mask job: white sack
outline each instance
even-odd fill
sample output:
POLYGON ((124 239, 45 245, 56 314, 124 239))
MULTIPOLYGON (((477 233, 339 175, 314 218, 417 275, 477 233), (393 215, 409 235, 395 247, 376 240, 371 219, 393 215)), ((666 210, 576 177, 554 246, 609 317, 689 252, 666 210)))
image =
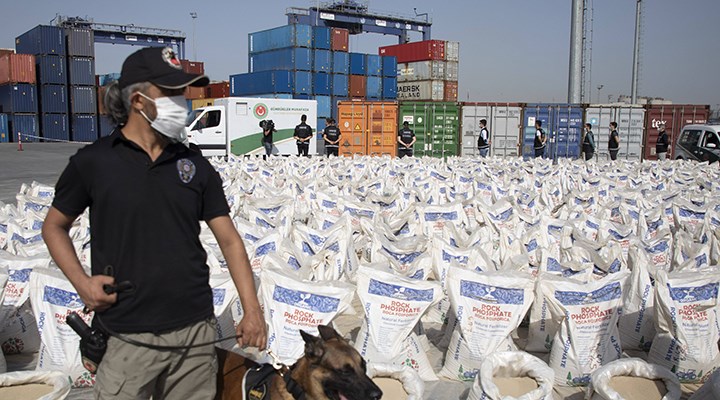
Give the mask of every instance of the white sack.
POLYGON ((624 400, 620 393, 613 389, 611 385, 611 379, 616 376, 626 376, 642 378, 650 380, 662 380, 667 391, 661 400, 679 400, 681 395, 681 389, 680 382, 674 374, 665 368, 654 364, 649 364, 641 359, 637 358, 624 358, 612 362, 598 369, 591 374, 591 381, 586 395, 586 399, 599 400, 624 400))
POLYGON ((62 400, 66 398, 71 390, 71 386, 66 375, 61 372, 53 371, 19 371, 0 374, 0 387, 30 384, 44 384, 53 386, 52 392, 37 399, 38 400, 62 400))
POLYGON ((553 400, 553 385, 555 373, 543 360, 524 352, 497 352, 486 357, 481 364, 480 370, 469 393, 467 400, 553 400), (539 387, 519 397, 502 396, 500 390, 494 382, 496 377, 507 378, 515 378, 528 377, 534 379, 539 387))

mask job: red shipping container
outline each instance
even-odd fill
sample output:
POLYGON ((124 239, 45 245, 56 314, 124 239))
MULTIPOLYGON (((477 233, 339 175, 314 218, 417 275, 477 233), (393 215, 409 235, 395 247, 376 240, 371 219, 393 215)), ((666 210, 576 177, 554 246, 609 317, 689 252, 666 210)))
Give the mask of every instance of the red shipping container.
POLYGON ((444 101, 450 101, 454 102, 457 101, 458 95, 458 81, 444 81, 444 101))
POLYGON ((367 77, 363 75, 350 75, 349 84, 349 97, 358 98, 366 98, 366 88, 367 80, 366 82, 367 77))
POLYGON ((658 126, 663 123, 669 138, 670 146, 668 158, 672 160, 675 148, 675 141, 685 125, 692 124, 706 124, 710 112, 709 105, 672 105, 646 105, 645 121, 644 144, 643 158, 647 160, 656 160, 656 146, 658 135, 658 126))
POLYGON ((202 99, 206 98, 206 88, 204 87, 196 87, 188 86, 185 91, 185 98, 188 99, 202 99))
POLYGON ((230 97, 230 87, 229 82, 218 82, 216 83, 212 83, 208 85, 207 90, 207 98, 223 98, 230 97))
POLYGON ((396 56, 398 63, 404 63, 420 61, 437 60, 445 60, 445 41, 437 40, 427 40, 429 41, 412 42, 404 44, 381 47, 378 53, 383 56, 396 56))
POLYGON ((2 48, 4 49, 0 49, 0 56, 2 56, 8 54, 15 54, 15 50, 14 49, 10 49, 2 48))
POLYGON ((21 54, 6 54, 1 56, 0 57, 0 84, 13 83, 27 83, 34 84, 36 81, 36 75, 35 58, 33 55, 21 54))
POLYGON ((347 52, 349 48, 349 32, 347 29, 337 28, 331 28, 331 51, 340 51, 347 52))
POLYGON ((204 63, 198 61, 180 60, 182 67, 183 71, 194 74, 204 74, 204 63))

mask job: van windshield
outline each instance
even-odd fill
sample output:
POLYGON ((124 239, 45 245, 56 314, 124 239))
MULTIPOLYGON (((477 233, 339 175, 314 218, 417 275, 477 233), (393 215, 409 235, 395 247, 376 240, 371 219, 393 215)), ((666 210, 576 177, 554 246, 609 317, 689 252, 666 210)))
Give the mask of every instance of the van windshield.
POLYGON ((189 127, 191 124, 204 110, 198 109, 199 110, 194 110, 189 112, 186 121, 186 127, 189 127))

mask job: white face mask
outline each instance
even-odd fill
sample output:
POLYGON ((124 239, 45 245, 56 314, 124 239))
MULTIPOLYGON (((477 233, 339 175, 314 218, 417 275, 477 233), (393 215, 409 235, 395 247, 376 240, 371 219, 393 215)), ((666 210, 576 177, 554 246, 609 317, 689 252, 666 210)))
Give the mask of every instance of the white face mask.
POLYGON ((138 92, 143 97, 155 103, 157 115, 155 119, 151 121, 142 110, 140 112, 150 124, 152 128, 173 141, 188 145, 187 135, 185 131, 185 125, 188 112, 186 100, 183 95, 168 97, 160 97, 153 99, 142 93, 138 92))

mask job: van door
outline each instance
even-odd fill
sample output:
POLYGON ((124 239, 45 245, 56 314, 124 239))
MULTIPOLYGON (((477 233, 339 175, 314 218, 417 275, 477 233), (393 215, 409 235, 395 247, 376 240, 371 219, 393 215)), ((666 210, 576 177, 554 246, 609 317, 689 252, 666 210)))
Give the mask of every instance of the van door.
POLYGON ((193 122, 189 124, 188 138, 190 142, 198 145, 204 156, 226 155, 226 127, 224 107, 218 106, 214 106, 196 110, 196 116, 193 122))
POLYGON ((717 133, 710 130, 705 130, 703 137, 698 150, 699 152, 699 157, 698 157, 700 161, 707 161, 711 163, 717 161, 720 157, 720 139, 717 133))

